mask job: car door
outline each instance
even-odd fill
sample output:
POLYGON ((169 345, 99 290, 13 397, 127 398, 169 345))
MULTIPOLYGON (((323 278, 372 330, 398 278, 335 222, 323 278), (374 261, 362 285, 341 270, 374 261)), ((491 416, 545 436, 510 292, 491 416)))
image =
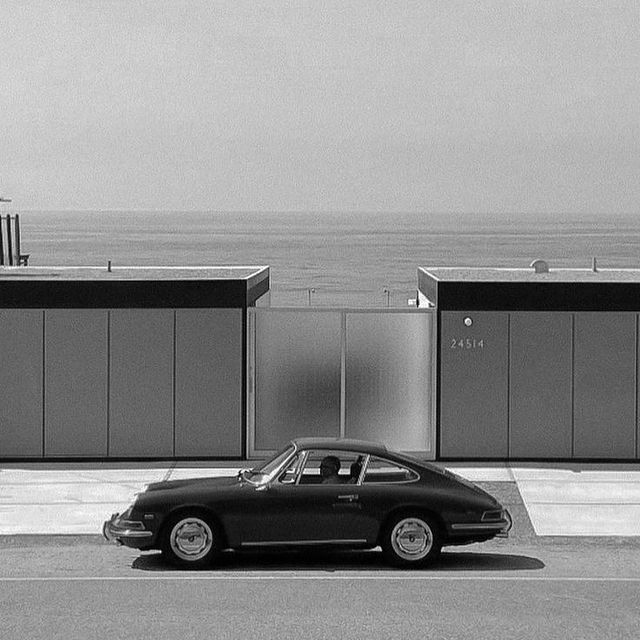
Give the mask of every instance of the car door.
POLYGON ((358 457, 358 453, 318 450, 303 452, 289 467, 269 484, 252 503, 251 512, 243 515, 242 546, 263 544, 359 544, 368 542, 375 528, 362 511, 358 486, 350 483, 349 467, 358 457), (329 455, 341 460, 343 471, 334 483, 323 483, 319 464, 329 455))
POLYGON ((368 531, 368 535, 376 539, 380 527, 392 511, 410 504, 414 505, 422 500, 423 496, 419 485, 415 482, 420 478, 416 472, 397 462, 371 455, 367 459, 357 487, 358 501, 361 511, 360 518, 373 528, 368 531))

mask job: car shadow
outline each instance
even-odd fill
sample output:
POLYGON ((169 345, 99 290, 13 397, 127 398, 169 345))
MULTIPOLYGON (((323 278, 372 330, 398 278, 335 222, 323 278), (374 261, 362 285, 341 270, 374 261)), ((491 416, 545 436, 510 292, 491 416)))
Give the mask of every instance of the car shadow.
MULTIPOLYGON (((380 550, 328 552, 224 552, 214 565, 197 571, 221 571, 241 573, 251 571, 275 570, 280 571, 292 571, 309 570, 326 572, 345 571, 388 571, 394 568, 387 564, 380 550)), ((510 571, 539 570, 545 567, 544 562, 534 557, 514 554, 449 551, 443 551, 439 558, 423 569, 414 570, 434 572, 471 571, 510 571)), ((159 552, 139 555, 132 563, 132 568, 143 571, 184 571, 170 564, 159 552)))

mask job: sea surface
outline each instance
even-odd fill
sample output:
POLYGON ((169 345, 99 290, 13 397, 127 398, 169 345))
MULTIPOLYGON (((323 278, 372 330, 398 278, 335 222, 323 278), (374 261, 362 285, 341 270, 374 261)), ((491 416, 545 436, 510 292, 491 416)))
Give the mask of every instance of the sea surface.
POLYGON ((24 211, 20 212, 22 252, 30 254, 30 265, 106 265, 108 260, 118 266, 133 265, 268 265, 271 269, 271 306, 384 307, 406 307, 410 298, 416 298, 417 267, 464 266, 528 267, 533 259, 546 259, 552 267, 590 267, 595 256, 600 267, 640 267, 640 216, 510 216, 397 213, 304 213, 224 212, 24 211))

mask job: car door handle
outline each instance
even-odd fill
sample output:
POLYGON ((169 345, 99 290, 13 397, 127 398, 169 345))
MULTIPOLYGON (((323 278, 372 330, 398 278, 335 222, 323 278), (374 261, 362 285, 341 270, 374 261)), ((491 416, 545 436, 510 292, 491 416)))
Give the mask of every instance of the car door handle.
POLYGON ((338 500, 348 502, 353 502, 358 500, 360 495, 356 494, 348 494, 346 495, 338 495, 337 498, 338 500))

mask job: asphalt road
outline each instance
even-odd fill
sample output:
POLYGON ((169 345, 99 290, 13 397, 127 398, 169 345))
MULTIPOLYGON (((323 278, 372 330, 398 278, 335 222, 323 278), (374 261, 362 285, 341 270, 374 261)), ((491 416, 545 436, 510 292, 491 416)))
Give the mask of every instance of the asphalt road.
POLYGON ((437 565, 421 571, 400 571, 386 568, 378 551, 324 555, 227 555, 216 569, 193 572, 175 570, 154 553, 143 554, 85 538, 18 538, 0 538, 0 639, 5 640, 100 638, 226 638, 259 639, 452 638, 531 638, 632 639, 640 637, 640 540, 540 540, 522 544, 507 540, 446 550, 437 565))

